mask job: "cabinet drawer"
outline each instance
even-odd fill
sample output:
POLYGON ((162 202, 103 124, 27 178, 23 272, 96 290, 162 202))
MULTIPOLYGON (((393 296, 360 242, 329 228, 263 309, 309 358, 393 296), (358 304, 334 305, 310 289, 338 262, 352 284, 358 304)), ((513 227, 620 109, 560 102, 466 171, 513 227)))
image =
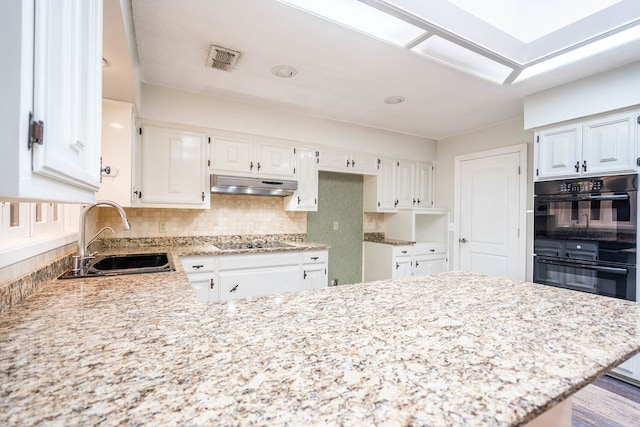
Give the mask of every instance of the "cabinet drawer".
POLYGON ((326 263, 328 259, 328 251, 310 251, 308 252, 303 252, 302 257, 302 264, 320 263, 326 263))
POLYGON ((414 255, 423 254, 438 254, 447 252, 447 245, 444 243, 437 243, 424 243, 416 244, 414 248, 414 255))
POLYGON ((291 265, 299 265, 299 252, 293 252, 289 253, 254 254, 244 254, 221 256, 219 260, 219 266, 220 270, 228 270, 254 268, 265 267, 271 267, 291 265))
POLYGON ((409 256, 413 255, 414 251, 414 247, 412 246, 393 246, 392 251, 392 257, 407 256, 411 257, 409 256))
POLYGON ((216 271, 216 259, 215 257, 203 255, 204 256, 188 256, 180 257, 181 262, 184 270, 187 275, 194 273, 211 272, 216 271))

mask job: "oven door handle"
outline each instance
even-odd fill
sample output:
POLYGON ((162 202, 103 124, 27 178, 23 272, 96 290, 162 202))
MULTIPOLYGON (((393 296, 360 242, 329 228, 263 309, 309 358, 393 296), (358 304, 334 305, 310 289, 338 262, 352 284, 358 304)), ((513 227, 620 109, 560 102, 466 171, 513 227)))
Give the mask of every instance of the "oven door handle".
POLYGON ((537 262, 544 264, 563 266, 577 268, 587 269, 594 270, 600 272, 615 274, 624 275, 628 274, 628 268, 614 267, 600 266, 587 264, 583 264, 571 262, 558 261, 538 258, 537 262))
POLYGON ((620 200, 629 200, 630 197, 629 194, 610 194, 608 195, 541 195, 535 196, 537 200, 542 202, 549 201, 602 201, 613 200, 611 201, 620 200))

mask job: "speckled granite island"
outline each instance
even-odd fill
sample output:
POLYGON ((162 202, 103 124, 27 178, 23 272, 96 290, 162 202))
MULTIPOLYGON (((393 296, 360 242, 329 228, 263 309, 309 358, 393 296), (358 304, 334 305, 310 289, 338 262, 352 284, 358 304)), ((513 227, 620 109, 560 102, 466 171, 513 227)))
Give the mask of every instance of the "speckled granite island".
POLYGON ((511 426, 530 421, 640 350, 637 304, 626 301, 475 274, 452 272, 418 278, 357 284, 213 304, 197 302, 179 265, 176 272, 51 282, 22 303, 0 315, 0 426, 56 425, 342 425, 511 426))

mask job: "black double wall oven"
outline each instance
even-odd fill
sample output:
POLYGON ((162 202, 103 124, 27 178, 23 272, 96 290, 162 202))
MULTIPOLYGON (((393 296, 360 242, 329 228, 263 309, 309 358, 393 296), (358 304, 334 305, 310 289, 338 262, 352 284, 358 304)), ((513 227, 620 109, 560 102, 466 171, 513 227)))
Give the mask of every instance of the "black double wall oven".
POLYGON ((534 184, 534 255, 533 282, 636 301, 636 241, 637 219, 637 174, 593 178, 538 182, 534 184))

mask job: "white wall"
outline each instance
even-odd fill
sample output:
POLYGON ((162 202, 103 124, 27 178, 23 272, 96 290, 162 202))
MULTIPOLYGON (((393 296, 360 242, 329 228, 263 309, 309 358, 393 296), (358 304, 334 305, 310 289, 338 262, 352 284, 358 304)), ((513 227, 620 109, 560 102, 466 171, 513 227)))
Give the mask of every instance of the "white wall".
POLYGON ((172 122, 202 127, 260 135, 303 142, 312 145, 329 146, 349 149, 397 158, 427 161, 435 160, 436 152, 436 144, 434 140, 349 124, 273 108, 211 96, 197 94, 146 84, 142 86, 141 104, 138 110, 140 118, 172 122))
MULTIPOLYGON (((527 157, 527 210, 532 210, 533 179, 531 171, 533 160, 533 132, 524 130, 523 117, 466 134, 443 139, 437 142, 436 188, 435 197, 436 207, 449 209, 453 220, 454 216, 454 200, 455 182, 454 169, 456 156, 525 143, 528 144, 527 157)), ((527 215, 527 278, 531 278, 531 256, 530 252, 532 231, 530 227, 531 215, 527 215)), ((452 242, 450 249, 451 258, 455 255, 452 242)), ((453 234, 449 235, 451 242, 453 234)), ((452 258, 449 265, 453 265, 452 258)))
POLYGON ((525 97, 524 106, 525 128, 530 129, 614 110, 640 105, 640 61, 613 70, 540 92, 525 97))

